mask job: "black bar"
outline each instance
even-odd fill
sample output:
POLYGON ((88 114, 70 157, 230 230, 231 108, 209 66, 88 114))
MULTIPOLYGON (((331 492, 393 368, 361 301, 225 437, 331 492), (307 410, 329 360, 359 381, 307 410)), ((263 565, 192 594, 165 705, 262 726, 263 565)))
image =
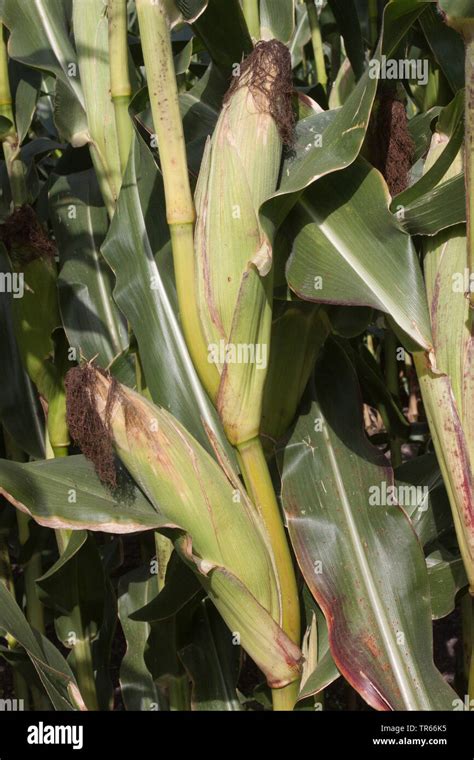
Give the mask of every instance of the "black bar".
POLYGON ((394 713, 358 712, 314 712, 304 711, 288 713, 254 712, 228 713, 113 712, 109 713, 75 712, 31 712, 4 710, 0 714, 0 760, 20 760, 24 755, 38 757, 94 757, 105 752, 107 757, 121 758, 132 752, 132 760, 137 760, 151 753, 155 757, 175 750, 181 754, 195 752, 234 756, 237 751, 244 753, 242 760, 254 756, 261 746, 266 758, 274 746, 279 756, 292 746, 292 757, 303 757, 303 752, 310 751, 309 758, 325 758, 329 750, 329 760, 345 751, 350 756, 372 757, 445 758, 452 760, 474 760, 474 723, 471 711, 394 713), (50 740, 60 742, 51 745, 50 740))

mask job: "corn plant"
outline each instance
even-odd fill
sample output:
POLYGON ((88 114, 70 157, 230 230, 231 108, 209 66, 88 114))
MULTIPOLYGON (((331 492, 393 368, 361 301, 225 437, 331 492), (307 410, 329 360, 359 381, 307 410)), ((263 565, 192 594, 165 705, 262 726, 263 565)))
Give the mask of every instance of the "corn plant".
POLYGON ((357 0, 4 0, 0 5, 0 345, 4 366, 0 395, 0 697, 20 699, 29 710, 429 710, 467 709, 474 699, 474 398, 472 178, 474 1, 470 0, 357 0), (448 662, 440 656, 447 639, 459 641, 459 655, 448 662))

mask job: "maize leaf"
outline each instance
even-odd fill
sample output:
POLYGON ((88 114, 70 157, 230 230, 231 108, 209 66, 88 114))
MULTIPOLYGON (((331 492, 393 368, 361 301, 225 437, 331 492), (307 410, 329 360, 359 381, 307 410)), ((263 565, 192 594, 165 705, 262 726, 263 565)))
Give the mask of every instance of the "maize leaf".
POLYGON ((309 588, 323 610, 328 624, 330 646, 336 665, 344 676, 372 707, 379 710, 420 710, 451 709, 456 695, 433 665, 431 616, 427 570, 421 547, 403 508, 388 503, 383 494, 384 487, 393 483, 393 473, 386 460, 368 441, 363 429, 361 402, 355 373, 346 353, 335 341, 328 341, 315 371, 311 400, 298 420, 283 456, 282 499, 296 556, 309 588), (371 496, 378 493, 378 503, 371 504, 371 496))
POLYGON ((242 710, 236 688, 240 667, 240 655, 239 648, 233 645, 232 639, 217 612, 208 600, 203 600, 194 614, 192 623, 194 631, 192 641, 179 651, 179 655, 192 681, 192 691, 191 704, 193 710, 236 711, 242 710))
POLYGON ((114 108, 110 93, 110 78, 108 44, 108 25, 103 0, 73 0, 73 17, 74 31, 79 67, 87 115, 91 152, 102 194, 110 216, 113 215, 121 184, 121 168, 114 108))
POLYGON ((5 631, 17 641, 26 651, 39 676, 56 710, 68 711, 86 709, 71 669, 62 655, 45 637, 40 635, 31 628, 12 595, 3 583, 0 583, 0 630, 5 631))
MULTIPOLYGON (((25 370, 20 351, 15 335, 14 326, 14 307, 15 295, 10 293, 4 293, 0 299, 0 349, 6 369, 0 391, 0 418, 3 424, 17 443, 23 450, 36 457, 44 456, 45 447, 44 414, 32 383, 25 370)), ((13 273, 5 247, 1 243, 0 248, 0 275, 7 277, 12 277, 13 273)))
POLYGON ((1 493, 18 509, 31 516, 38 524, 54 529, 90 530, 126 534, 162 527, 166 521, 153 507, 133 482, 124 484, 122 491, 112 492, 101 483, 91 463, 80 454, 61 459, 40 460, 26 464, 0 459, 1 493))
POLYGON ((323 307, 297 301, 288 303, 278 304, 274 309, 274 320, 272 326, 272 349, 264 393, 261 432, 264 437, 277 440, 286 432, 294 418, 298 406, 306 386, 316 358, 330 331, 330 325, 323 307))

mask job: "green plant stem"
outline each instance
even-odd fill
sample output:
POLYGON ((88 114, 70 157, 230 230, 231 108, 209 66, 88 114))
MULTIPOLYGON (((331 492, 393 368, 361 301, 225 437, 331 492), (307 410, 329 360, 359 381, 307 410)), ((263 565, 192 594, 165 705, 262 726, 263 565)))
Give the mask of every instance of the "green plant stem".
MULTIPOLYGON (((398 349, 396 336, 390 328, 385 331, 384 359, 385 357, 385 375, 387 388, 394 397, 398 404, 399 400, 399 374, 397 358, 396 354, 398 349)), ((389 428, 389 433, 391 457, 391 463, 393 468, 397 467, 402 464, 401 443, 401 439, 392 433, 389 428)))
MULTIPOLYGON (((98 710, 99 708, 94 677, 92 652, 90 639, 85 634, 82 626, 80 631, 78 631, 77 641, 74 645, 74 655, 76 666, 76 676, 79 689, 86 705, 91 710, 98 710)), ((71 536, 72 531, 68 529, 56 529, 55 534, 58 550, 60 555, 64 554, 71 536)), ((68 447, 65 445, 50 445, 47 454, 48 459, 60 457, 64 457, 68 455, 68 447)), ((64 425, 58 424, 57 428, 62 434, 64 425)), ((62 408, 58 404, 58 409, 62 408)))
POLYGON ((195 367, 211 398, 216 399, 219 385, 219 375, 217 367, 207 361, 208 353, 207 344, 202 329, 195 289, 193 228, 195 219, 195 211, 189 181, 183 129, 179 106, 178 94, 170 36, 169 20, 163 6, 150 0, 137 0, 136 4, 143 52, 149 90, 154 127, 158 142, 165 194, 167 220, 170 230, 176 283, 181 322, 185 339, 195 367))
MULTIPOLYGON (((188 677, 184 674, 182 675, 170 675, 166 683, 167 691, 168 706, 170 711, 190 711, 190 691, 188 677)), ((172 541, 155 530, 154 536, 157 568, 157 583, 159 593, 163 590, 165 583, 166 569, 173 550, 172 541)), ((162 626, 166 627, 168 636, 170 640, 176 640, 176 618, 174 617, 162 622, 162 626)))
POLYGON ((25 168, 19 156, 19 151, 18 138, 16 133, 5 138, 3 144, 3 150, 9 181, 13 205, 16 210, 28 203, 28 197, 25 174, 25 168))
MULTIPOLYGON (((24 591, 26 603, 26 617, 30 625, 41 634, 45 635, 44 610, 37 592, 36 581, 42 574, 41 553, 35 550, 23 568, 24 591)), ((25 454, 4 427, 4 439, 6 456, 13 461, 23 462, 28 460, 25 454)), ((31 519, 25 514, 17 509, 16 514, 18 529, 19 545, 24 548, 30 536, 31 519)), ((49 709, 49 701, 45 694, 35 686, 31 686, 31 693, 35 710, 49 709)), ((23 684, 21 677, 16 681, 15 689, 18 688, 22 698, 27 705, 29 698, 27 684, 23 684)), ((15 642, 9 640, 9 647, 14 648, 15 642)), ((12 591, 14 595, 14 586, 12 591)))
MULTIPOLYGON (((265 525, 273 551, 276 573, 281 595, 281 626, 290 639, 300 646, 300 614, 298 592, 293 564, 283 523, 260 439, 255 438, 238 446, 238 457, 247 490, 265 525)), ((286 687, 272 690, 272 697, 275 710, 292 710, 298 694, 299 682, 294 682, 286 687)))
MULTIPOLYGON (((155 132, 157 137, 164 184, 167 218, 170 230, 179 306, 184 335, 195 366, 211 398, 216 399, 219 382, 217 367, 207 361, 208 354, 207 345, 202 331, 195 289, 193 228, 195 213, 189 182, 184 137, 178 99, 178 93, 171 46, 169 21, 162 5, 149 0, 137 0, 137 12, 155 132)), ((241 456, 248 468, 247 479, 256 489, 260 509, 266 513, 271 528, 270 533, 277 542, 276 550, 279 555, 279 569, 283 574, 282 602, 287 633, 299 644, 299 606, 293 567, 284 531, 260 442, 256 439, 242 447, 241 456)), ((278 695, 277 702, 289 709, 294 705, 296 686, 292 685, 278 695)))
MULTIPOLYGON (((30 624, 38 631, 43 634, 45 633, 44 616, 44 610, 37 593, 36 584, 36 579, 42 576, 42 571, 41 554, 35 551, 24 567, 24 578, 26 602, 26 616, 30 624)), ((24 547, 30 536, 30 528, 31 520, 28 516, 21 512, 17 511, 18 530, 20 545, 24 547)))
POLYGON ((260 23, 259 0, 243 0, 242 7, 244 15, 250 35, 253 39, 258 41, 260 38, 260 23))
POLYGON ((283 711, 293 711, 295 705, 298 697, 300 683, 299 681, 295 681, 285 687, 277 689, 272 689, 272 703, 274 712, 283 711))
POLYGON ((467 591, 462 597, 461 602, 462 633, 463 643, 463 661, 465 678, 467 683, 467 692, 469 696, 469 701, 474 700, 474 596, 467 591))
POLYGON ((54 455, 55 458, 60 458, 69 456, 68 455, 68 446, 62 445, 54 446, 53 444, 52 448, 54 455))
POLYGON ((5 537, 0 534, 0 582, 4 584, 11 594, 15 594, 14 582, 12 573, 7 541, 5 537))
POLYGON ((164 536, 157 531, 154 532, 157 569, 157 577, 158 591, 160 592, 164 589, 166 573, 167 566, 173 550, 173 546, 170 540, 165 536, 164 536))
POLYGON ((306 4, 311 33, 311 39, 315 62, 317 80, 326 91, 328 82, 325 64, 322 38, 317 9, 313 0, 305 0, 306 4))
MULTIPOLYGON (((92 649, 90 639, 86 636, 83 638, 79 637, 74 645, 74 654, 76 666, 76 673, 78 686, 85 703, 89 710, 99 710, 93 667, 92 649)), ((62 555, 66 550, 72 531, 68 529, 56 529, 55 533, 59 554, 62 555)), ((61 457, 67 456, 67 448, 61 447, 53 447, 53 450, 59 448, 58 454, 54 454, 55 458, 59 455, 61 457)), ((81 631, 81 637, 85 632, 81 631)))
MULTIPOLYGON (((190 694, 190 687, 187 675, 184 673, 181 675, 170 675, 166 681, 166 687, 168 706, 170 711, 188 711, 191 709, 190 694)), ((157 578, 158 592, 162 591, 164 587, 167 566, 173 550, 172 541, 155 530, 154 536, 157 567, 157 578)), ((176 617, 173 617, 161 622, 163 633, 170 641, 176 641, 177 632, 176 629, 176 617)), ((176 656, 177 664, 179 661, 177 655, 176 656)))
POLYGON ((376 45, 378 37, 378 0, 369 0, 368 5, 369 30, 370 36, 370 45, 373 50, 376 45))
MULTIPOLYGON (((31 557, 24 567, 24 577, 26 604, 26 616, 30 624, 41 633, 44 634, 44 615, 43 608, 36 591, 36 581, 42 574, 41 556, 39 552, 33 552, 31 557)), ((4 438, 6 455, 10 460, 18 462, 26 462, 27 458, 23 451, 19 448, 12 437, 4 427, 4 438)), ((19 542, 21 547, 24 547, 30 536, 30 517, 21 511, 16 510, 19 542)))
POLYGON ((11 128, 3 139, 3 150, 14 209, 19 208, 27 203, 28 197, 25 172, 25 168, 19 156, 19 141, 15 125, 8 71, 8 58, 6 42, 6 31, 4 26, 0 23, 0 115, 6 117, 12 124, 11 128))
POLYGON ((132 124, 128 109, 132 92, 129 75, 128 61, 127 24, 127 0, 108 0, 107 10, 109 35, 109 59, 111 90, 111 97, 113 101, 122 174, 124 174, 128 160, 132 139, 132 124))
POLYGON ((74 646, 74 651, 76 666, 77 681, 83 698, 86 705, 89 710, 98 711, 99 707, 97 697, 92 658, 91 648, 89 639, 78 639, 74 646))
POLYGON ((471 538, 471 525, 467 522, 465 500, 470 497, 460 485, 464 482, 465 474, 463 468, 464 457, 463 450, 463 441, 459 441, 459 435, 455 434, 452 409, 446 406, 446 393, 443 385, 438 382, 439 376, 433 374, 427 364, 424 352, 414 352, 413 357, 424 406, 436 454, 451 507, 457 540, 468 580, 471 593, 474 593, 474 568, 471 538))
MULTIPOLYGON (((470 274, 474 273, 474 230, 473 226, 474 212, 474 188, 473 184, 474 170, 474 18, 465 18, 454 16, 446 18, 446 22, 462 36, 465 44, 465 121, 464 144, 464 166, 466 205, 467 237, 467 261, 470 274)), ((474 292, 469 292, 470 305, 474 308, 474 292)))
MULTIPOLYGON (((9 592, 15 597, 15 591, 14 582, 7 541, 5 537, 0 534, 0 583, 4 583, 9 592)), ((28 685, 17 669, 13 667, 12 672, 14 693, 16 698, 23 701, 23 706, 25 710, 29 710, 29 694, 28 685)), ((16 640, 8 634, 7 639, 9 649, 13 650, 17 644, 16 640)))
MULTIPOLYGON (((474 273, 474 20, 468 19, 463 26, 463 33, 465 44, 465 123, 464 150, 464 163, 466 194, 468 265, 470 273, 474 273)), ((469 295, 471 307, 474 307, 474 292, 470 292, 469 295)))
POLYGON ((191 709, 189 685, 187 675, 175 677, 171 676, 169 684, 168 691, 170 711, 188 711, 191 709))
POLYGON ((341 62, 341 39, 339 34, 333 33, 331 36, 331 77, 333 82, 335 82, 340 68, 341 62))

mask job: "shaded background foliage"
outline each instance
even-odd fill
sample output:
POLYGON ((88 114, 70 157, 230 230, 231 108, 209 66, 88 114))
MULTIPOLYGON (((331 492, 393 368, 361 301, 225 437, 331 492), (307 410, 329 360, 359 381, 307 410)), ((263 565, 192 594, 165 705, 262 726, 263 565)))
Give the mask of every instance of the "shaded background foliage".
MULTIPOLYGON (((446 413, 462 432, 461 453, 472 452, 472 318, 462 292, 457 301, 448 288, 453 272, 464 271, 466 246, 466 202, 462 160, 464 86, 463 43, 432 3, 406 0, 388 2, 259 0, 260 37, 283 41, 291 52, 297 120, 294 144, 284 152, 277 191, 260 206, 260 223, 273 242, 274 278, 272 339, 261 432, 294 553, 302 604, 304 669, 297 709, 451 709, 466 692, 473 632, 465 570, 451 510, 473 507, 468 495, 460 494, 434 411, 439 370, 454 401, 446 413), (408 77, 389 82, 371 76, 371 62, 385 58, 416 60, 428 68, 425 83, 408 77), (420 502, 369 505, 370 487, 420 486, 420 502), (433 619, 437 643, 433 665, 433 619)), ((225 710, 270 709, 270 693, 263 676, 240 647, 192 573, 173 550, 161 516, 125 470, 118 491, 107 489, 70 439, 64 423, 64 375, 80 360, 92 361, 173 414, 214 458, 208 430, 237 465, 217 414, 198 377, 181 330, 160 160, 154 133, 134 2, 128 2, 131 147, 122 173, 111 97, 105 5, 94 0, 4 0, 0 6, 8 47, 13 121, 2 115, 1 132, 7 136, 14 124, 25 187, 23 202, 34 208, 56 251, 53 260, 42 248, 29 261, 23 252, 33 244, 23 219, 18 222, 24 237, 12 242, 5 233, 13 202, 8 148, 0 170, 0 274, 24 273, 28 297, 0 294, 0 346, 4 368, 0 394, 0 418, 3 428, 0 479, 0 652, 3 695, 20 694, 32 709, 225 710)), ((214 129, 235 66, 252 48, 253 25, 237 0, 167 2, 173 19, 172 43, 191 184, 194 189, 207 139, 214 129)))

